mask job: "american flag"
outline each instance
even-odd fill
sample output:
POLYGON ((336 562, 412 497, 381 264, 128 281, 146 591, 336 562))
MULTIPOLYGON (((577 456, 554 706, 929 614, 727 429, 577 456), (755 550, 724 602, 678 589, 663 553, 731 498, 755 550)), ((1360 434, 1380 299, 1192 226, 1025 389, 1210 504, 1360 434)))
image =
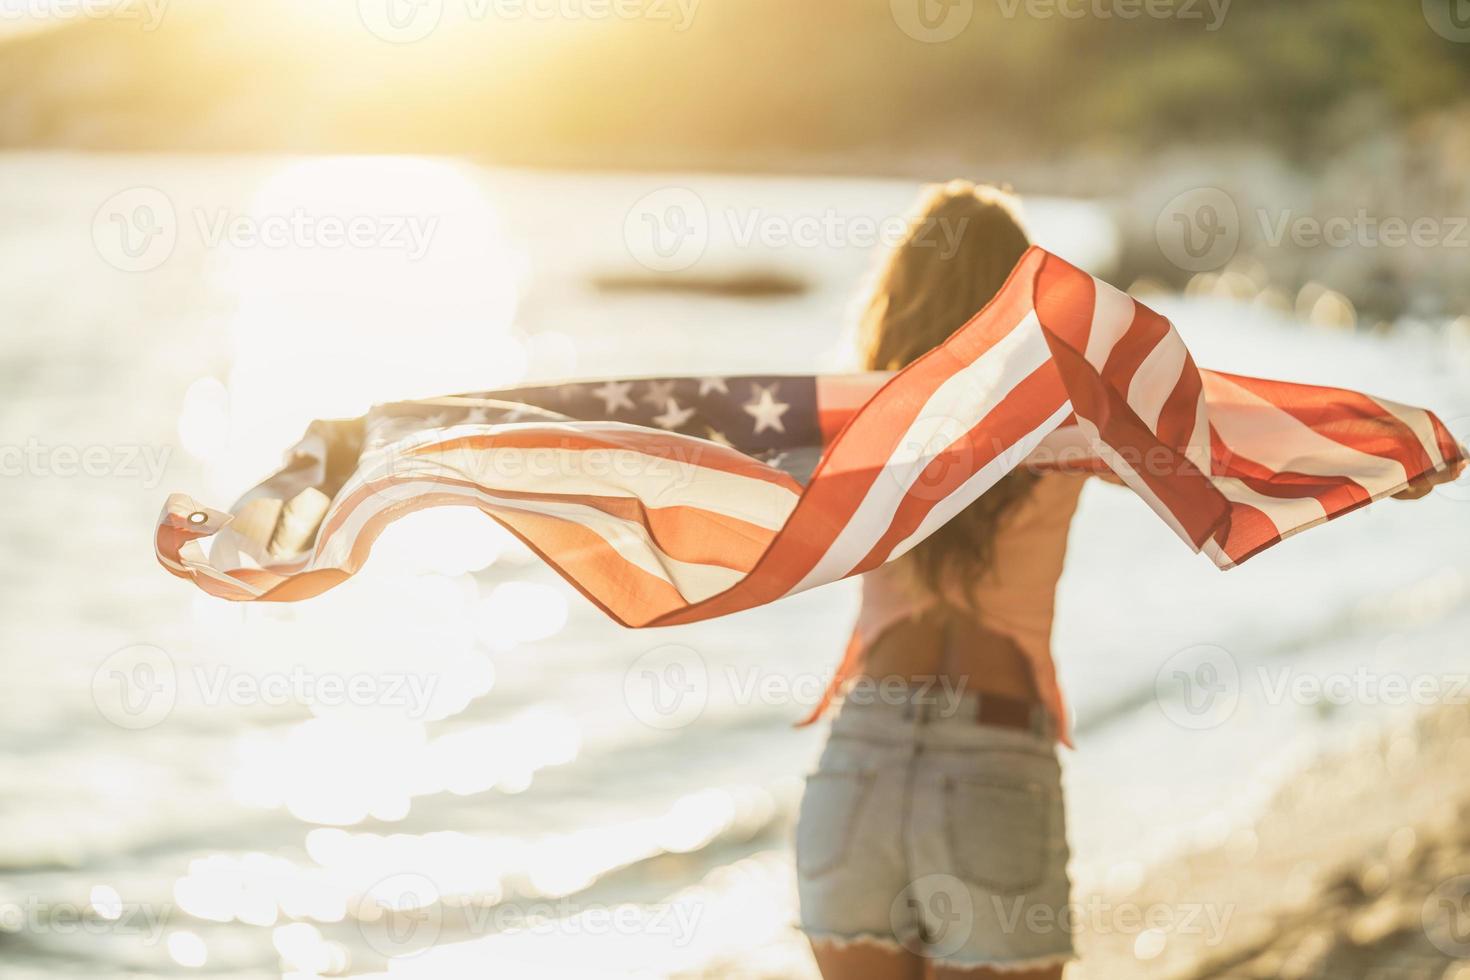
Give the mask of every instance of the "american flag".
POLYGON ((1114 473, 1192 548, 1227 569, 1297 532, 1427 480, 1451 478, 1463 466, 1464 450, 1433 413, 1351 391, 1198 370, 1173 325, 1154 311, 1042 249, 1031 248, 995 299, 939 347, 899 372, 850 375, 617 379, 544 385, 379 406, 360 419, 313 423, 281 469, 225 513, 173 493, 159 516, 155 553, 167 570, 227 599, 287 601, 313 596, 346 580, 364 564, 373 541, 393 520, 426 507, 473 506, 501 523, 617 622, 634 627, 671 625, 725 615, 870 569, 904 554, 1018 466, 1114 473))

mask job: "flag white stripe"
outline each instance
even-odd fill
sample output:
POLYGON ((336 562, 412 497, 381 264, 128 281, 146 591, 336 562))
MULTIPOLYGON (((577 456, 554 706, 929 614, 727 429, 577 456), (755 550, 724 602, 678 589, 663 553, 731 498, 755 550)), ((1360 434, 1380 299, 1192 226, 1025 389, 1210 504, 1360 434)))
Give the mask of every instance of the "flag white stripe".
POLYGON ((1395 460, 1366 453, 1323 436, 1287 412, 1222 376, 1216 375, 1211 381, 1217 391, 1229 389, 1228 399, 1212 412, 1212 421, 1224 444, 1234 451, 1276 473, 1295 472, 1317 476, 1352 479, 1373 493, 1404 483, 1407 478, 1403 466, 1395 460))
POLYGON ((1135 314, 1134 302, 1127 294, 1094 277, 1094 311, 1086 345, 1085 358, 1097 371, 1101 372, 1112 350, 1131 325, 1135 314))
POLYGON ((1247 504, 1263 512, 1280 533, 1326 519, 1327 515, 1322 503, 1316 497, 1276 497, 1259 493, 1237 478, 1217 477, 1211 481, 1231 503, 1247 504))
POLYGON ((1213 466, 1212 459, 1212 440, 1209 419, 1208 406, 1202 386, 1196 401, 1194 424, 1185 452, 1186 458, 1204 474, 1211 475, 1213 466))
POLYGON ((228 585, 233 589, 242 590, 252 595, 261 595, 264 590, 260 587, 241 580, 222 571, 211 565, 199 541, 188 541, 180 549, 180 556, 188 568, 199 572, 210 578, 228 585))
POLYGON ((1152 433, 1158 434, 1160 417, 1166 402, 1177 386, 1186 360, 1186 350, 1183 343, 1171 325, 1169 329, 1144 359, 1135 372, 1128 389, 1127 402, 1152 433))
POLYGON ((550 447, 527 449, 459 447, 436 451, 432 445, 471 435, 494 434, 485 427, 471 426, 469 431, 450 428, 428 441, 408 439, 364 455, 363 464, 336 496, 344 501, 363 486, 386 476, 463 479, 498 490, 638 499, 648 507, 690 506, 747 522, 774 532, 782 527, 799 500, 798 492, 770 481, 623 448, 581 450, 550 447))
POLYGON ((364 526, 388 505, 422 494, 447 494, 485 502, 495 509, 525 512, 570 521, 586 528, 604 540, 622 559, 671 585, 690 601, 698 601, 729 587, 745 576, 745 572, 718 565, 686 562, 670 557, 657 546, 643 525, 616 517, 587 504, 501 497, 475 488, 448 485, 431 480, 421 481, 408 480, 395 485, 395 494, 374 494, 355 509, 348 519, 320 548, 308 568, 336 567, 345 563, 364 526))
POLYGON ((972 363, 945 379, 921 408, 857 508, 819 560, 791 590, 791 594, 844 576, 871 551, 890 525, 896 511, 926 466, 949 446, 967 437, 970 430, 1009 397, 1015 386, 1050 360, 1050 353, 1033 310, 1021 322, 972 363))
POLYGON ((458 477, 498 490, 634 498, 651 507, 691 506, 737 519, 774 531, 782 526, 799 500, 799 493, 773 482, 679 460, 648 455, 629 449, 455 449, 427 454, 440 461, 446 470, 458 477), (610 454, 616 454, 616 462, 609 461, 610 454))

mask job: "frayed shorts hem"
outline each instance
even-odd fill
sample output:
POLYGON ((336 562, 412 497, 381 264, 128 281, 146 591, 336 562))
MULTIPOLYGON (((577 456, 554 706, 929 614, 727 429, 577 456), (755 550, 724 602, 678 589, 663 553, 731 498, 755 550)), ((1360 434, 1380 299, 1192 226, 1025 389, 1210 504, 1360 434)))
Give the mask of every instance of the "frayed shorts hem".
POLYGON ((907 950, 894 936, 872 932, 842 933, 800 928, 811 943, 829 946, 839 949, 860 945, 870 945, 892 952, 901 953, 907 950))
POLYGON ((963 960, 945 957, 938 957, 933 960, 954 971, 964 971, 986 969, 999 973, 1032 971, 1065 965, 1077 958, 1074 953, 1062 953, 1021 959, 979 961, 963 960))
MULTIPOLYGON (((1075 952, 1068 951, 1032 957, 1003 960, 975 960, 915 953, 928 961, 940 964, 951 970, 964 971, 986 969, 999 973, 1032 971, 1057 966, 1063 966, 1077 958, 1075 952)), ((914 952, 892 935, 870 932, 844 933, 803 928, 801 930, 812 944, 841 949, 864 944, 895 953, 914 952)))

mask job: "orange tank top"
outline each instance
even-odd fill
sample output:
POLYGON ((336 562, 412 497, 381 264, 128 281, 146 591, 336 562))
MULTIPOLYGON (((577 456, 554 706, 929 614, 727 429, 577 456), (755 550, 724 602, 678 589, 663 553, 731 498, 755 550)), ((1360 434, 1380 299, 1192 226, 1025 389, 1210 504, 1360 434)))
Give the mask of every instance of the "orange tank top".
MULTIPOLYGON (((1041 702, 1052 717, 1061 741, 1070 747, 1067 715, 1051 653, 1051 634, 1057 585, 1063 568, 1070 525, 1086 475, 1051 473, 1040 476, 1029 495, 1004 516, 995 536, 992 565, 975 582, 957 585, 949 604, 977 610, 985 628, 1010 638, 1025 655, 1041 702)), ((833 696, 861 668, 864 653, 890 626, 934 608, 945 601, 917 588, 900 558, 862 576, 862 605, 849 645, 826 697, 808 721, 821 716, 833 696)))

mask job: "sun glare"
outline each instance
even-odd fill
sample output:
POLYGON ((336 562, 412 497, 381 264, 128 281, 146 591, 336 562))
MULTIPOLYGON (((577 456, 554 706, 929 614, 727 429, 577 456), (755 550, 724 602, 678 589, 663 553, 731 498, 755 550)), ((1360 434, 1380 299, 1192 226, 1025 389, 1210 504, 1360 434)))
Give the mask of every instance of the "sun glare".
POLYGON ((213 446, 209 461, 213 484, 238 490, 269 470, 310 419, 358 415, 376 402, 511 385, 523 376, 528 362, 527 344, 513 331, 519 285, 527 271, 526 257, 507 240, 499 215, 462 166, 428 159, 335 157, 291 162, 269 177, 242 208, 195 215, 201 238, 211 244, 210 276, 236 303, 229 325, 232 360, 225 400, 209 385, 193 392, 179 426, 192 446, 213 446), (229 440, 191 438, 228 427, 229 440))

